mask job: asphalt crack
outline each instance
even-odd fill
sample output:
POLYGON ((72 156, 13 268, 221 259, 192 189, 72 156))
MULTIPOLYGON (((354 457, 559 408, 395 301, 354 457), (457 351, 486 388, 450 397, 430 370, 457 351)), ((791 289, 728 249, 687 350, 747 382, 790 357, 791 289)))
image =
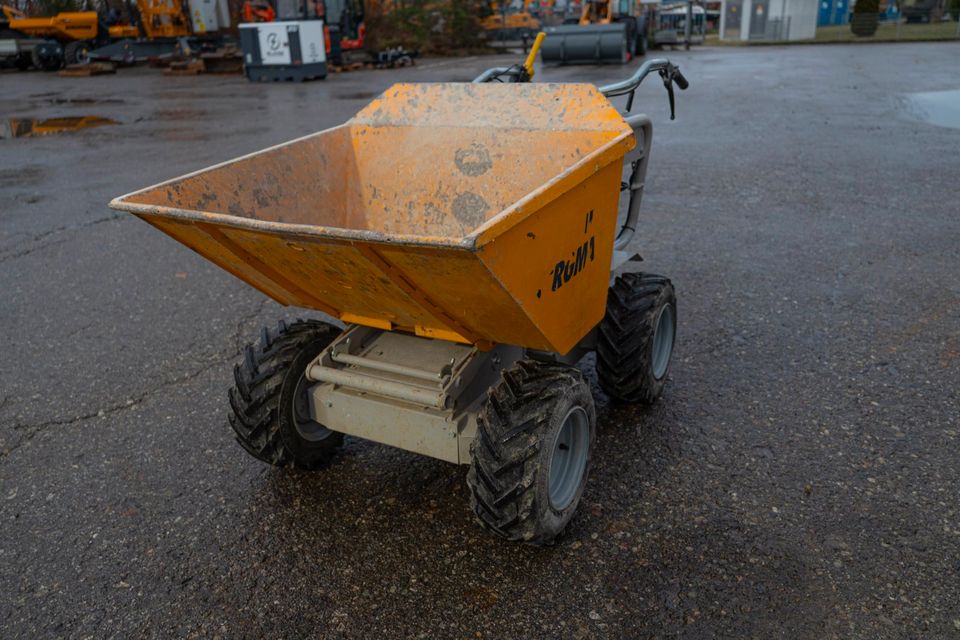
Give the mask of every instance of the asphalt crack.
MULTIPOLYGON (((16 423, 12 426, 12 430, 23 434, 19 441, 0 452, 0 462, 6 458, 40 433, 51 427, 68 426, 134 409, 159 392, 190 382, 211 369, 221 365, 236 357, 236 353, 222 354, 217 354, 215 359, 184 375, 159 383, 150 390, 139 394, 120 402, 116 402, 96 410, 65 418, 56 418, 34 423, 16 423)), ((0 405, 0 410, 6 403, 6 399, 0 405)))
POLYGON ((62 244, 69 240, 66 238, 53 240, 46 242, 39 242, 43 239, 55 234, 79 230, 115 220, 125 216, 125 214, 117 213, 112 215, 75 225, 64 225, 35 235, 27 241, 34 244, 30 247, 0 255, 0 264, 12 260, 26 256, 43 249, 62 244))
MULTIPOLYGON (((211 355, 213 360, 184 375, 162 382, 145 392, 96 410, 65 418, 56 418, 34 423, 15 423, 11 430, 25 434, 18 442, 0 452, 0 461, 4 460, 12 453, 34 438, 38 434, 51 427, 68 426, 111 415, 135 408, 161 391, 190 382, 214 367, 223 365, 236 358, 243 352, 243 337, 247 325, 258 317, 262 313, 269 301, 267 297, 262 297, 251 312, 245 314, 238 320, 234 334, 227 344, 233 344, 233 350, 222 350, 211 355)), ((0 411, 8 402, 10 397, 5 397, 0 403, 0 411)))

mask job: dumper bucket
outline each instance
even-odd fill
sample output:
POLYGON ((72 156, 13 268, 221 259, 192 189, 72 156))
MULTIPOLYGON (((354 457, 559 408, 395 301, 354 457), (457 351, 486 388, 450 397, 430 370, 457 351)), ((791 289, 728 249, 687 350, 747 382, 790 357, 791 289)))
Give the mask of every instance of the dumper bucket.
POLYGON ((504 343, 565 353, 599 322, 604 311, 616 221, 623 155, 635 145, 631 128, 594 86, 583 84, 400 84, 394 85, 345 124, 114 199, 110 207, 130 211, 281 303, 320 310, 348 322, 485 346, 504 343))
POLYGON ((543 29, 548 36, 544 39, 541 49, 541 58, 544 63, 571 64, 624 63, 629 61, 627 24, 622 22, 617 23, 581 25, 575 24, 553 26, 543 29))

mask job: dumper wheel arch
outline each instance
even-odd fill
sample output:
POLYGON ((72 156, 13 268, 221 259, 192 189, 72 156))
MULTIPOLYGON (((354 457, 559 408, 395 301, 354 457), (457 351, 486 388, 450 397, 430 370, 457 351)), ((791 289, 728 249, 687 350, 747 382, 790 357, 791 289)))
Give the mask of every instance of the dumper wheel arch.
POLYGON ((673 286, 669 279, 658 275, 639 273, 628 273, 620 275, 609 289, 606 312, 599 328, 596 356, 596 366, 599 384, 607 395, 624 402, 651 404, 662 394, 668 375, 676 333, 676 298, 673 286))
POLYGON ((482 526, 509 540, 548 545, 562 532, 575 513, 587 479, 596 431, 595 409, 589 386, 578 369, 567 365, 523 359, 502 374, 501 380, 491 388, 477 418, 477 434, 471 445, 471 464, 467 476, 471 507, 482 526))
POLYGON ((343 434, 326 429, 310 420, 305 406, 307 385, 305 371, 308 364, 340 334, 341 330, 336 326, 316 320, 299 320, 290 324, 281 321, 275 330, 263 328, 257 345, 246 345, 242 360, 234 369, 235 384, 229 391, 231 410, 229 421, 241 446, 254 457, 272 465, 312 470, 327 465, 342 443, 343 434))

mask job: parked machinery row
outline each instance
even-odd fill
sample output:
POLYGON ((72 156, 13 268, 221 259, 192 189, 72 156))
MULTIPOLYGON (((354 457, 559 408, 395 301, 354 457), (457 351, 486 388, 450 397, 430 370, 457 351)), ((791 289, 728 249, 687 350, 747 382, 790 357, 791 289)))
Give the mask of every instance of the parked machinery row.
POLYGON ((0 62, 25 70, 31 67, 49 71, 57 70, 65 65, 85 64, 93 60, 110 60, 118 62, 132 62, 171 54, 186 47, 202 45, 203 41, 217 39, 219 30, 228 26, 230 21, 226 0, 128 0, 124 13, 111 9, 96 11, 64 12, 45 17, 30 17, 10 5, 0 5, 0 62))

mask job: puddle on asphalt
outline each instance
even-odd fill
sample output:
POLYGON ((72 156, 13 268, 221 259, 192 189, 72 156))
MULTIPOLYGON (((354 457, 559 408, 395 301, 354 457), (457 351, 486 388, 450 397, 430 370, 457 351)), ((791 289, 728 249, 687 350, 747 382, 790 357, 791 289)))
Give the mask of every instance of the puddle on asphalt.
POLYGON ((14 118, 0 121, 0 139, 35 137, 109 125, 115 125, 120 123, 112 119, 98 116, 76 116, 44 119, 14 118))
POLYGON ((908 94, 905 96, 907 109, 914 118, 937 126, 960 129, 960 90, 946 90, 948 91, 924 92, 908 94))
POLYGON ((48 103, 60 105, 62 104, 71 105, 111 104, 122 104, 126 101, 122 99, 108 98, 72 98, 54 97, 46 99, 48 103))

